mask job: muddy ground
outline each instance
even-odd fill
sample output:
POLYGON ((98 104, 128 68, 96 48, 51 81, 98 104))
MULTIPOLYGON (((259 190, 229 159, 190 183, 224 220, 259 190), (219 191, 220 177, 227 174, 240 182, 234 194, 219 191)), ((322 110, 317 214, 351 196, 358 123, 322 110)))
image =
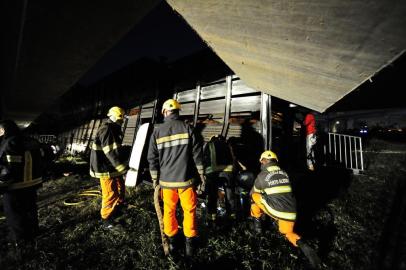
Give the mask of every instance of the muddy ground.
MULTIPOLYGON (((13 258, 10 245, 7 239, 7 229, 5 219, 0 220, 0 269, 185 269, 308 269, 309 265, 301 252, 292 246, 280 235, 270 219, 263 220, 265 231, 261 237, 252 233, 249 220, 245 214, 236 222, 230 224, 224 217, 218 229, 208 229, 203 222, 204 210, 200 204, 198 212, 199 217, 200 247, 193 262, 174 261, 163 256, 157 219, 153 206, 152 189, 149 185, 143 185, 136 189, 127 190, 128 207, 122 216, 117 218, 123 229, 110 231, 102 228, 99 215, 100 197, 92 196, 76 196, 84 190, 99 190, 98 181, 87 176, 87 165, 64 160, 54 166, 54 174, 39 191, 38 205, 39 209, 40 231, 35 249, 26 254, 21 262, 16 262, 13 258), (80 200, 84 202, 76 205, 65 205, 80 200), (69 171, 73 173, 66 177, 60 173, 69 171)), ((365 156, 367 170, 359 175, 353 175, 342 169, 324 168, 315 173, 291 172, 292 183, 298 200, 299 213, 296 229, 317 251, 322 261, 319 269, 406 269, 406 236, 405 229, 406 189, 406 145, 374 140, 369 143, 365 156)))

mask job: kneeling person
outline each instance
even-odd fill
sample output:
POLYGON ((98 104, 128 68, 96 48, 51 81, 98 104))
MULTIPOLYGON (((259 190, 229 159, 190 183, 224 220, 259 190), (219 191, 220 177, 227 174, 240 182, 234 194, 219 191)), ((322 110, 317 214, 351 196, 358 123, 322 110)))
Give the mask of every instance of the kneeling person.
POLYGON ((319 258, 312 248, 305 243, 298 234, 294 233, 294 228, 296 217, 296 201, 292 193, 291 185, 287 173, 279 167, 277 156, 274 152, 268 150, 262 153, 260 158, 261 166, 261 171, 256 179, 251 194, 253 202, 251 206, 251 215, 254 220, 254 226, 257 233, 261 233, 261 227, 260 218, 264 212, 278 222, 279 230, 293 246, 300 248, 309 261, 312 267, 316 267, 320 262, 319 258))
POLYGON ((296 218, 296 201, 293 196, 289 179, 287 173, 279 167, 277 157, 275 153, 270 150, 263 152, 260 158, 261 166, 261 171, 256 179, 253 187, 251 196, 254 203, 251 206, 251 215, 254 219, 254 224, 257 231, 261 232, 260 223, 260 218, 264 212, 271 217, 278 221, 279 231, 295 246, 297 246, 297 241, 301 238, 293 230, 296 218))

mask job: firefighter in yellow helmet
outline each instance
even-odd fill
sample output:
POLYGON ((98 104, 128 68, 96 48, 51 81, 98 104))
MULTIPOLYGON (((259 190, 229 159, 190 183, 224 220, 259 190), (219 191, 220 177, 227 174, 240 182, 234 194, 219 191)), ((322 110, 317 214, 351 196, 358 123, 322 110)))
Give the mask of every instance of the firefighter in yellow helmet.
POLYGON ((292 245, 300 248, 313 266, 319 264, 319 259, 316 253, 303 241, 299 235, 294 232, 294 228, 296 217, 296 201, 293 195, 289 178, 286 172, 279 167, 277 155, 273 152, 269 150, 262 152, 259 160, 261 164, 261 172, 258 174, 251 192, 251 197, 253 202, 251 205, 251 216, 253 220, 254 229, 258 234, 262 234, 261 217, 264 213, 277 221, 280 233, 283 234, 292 245))
POLYGON ((125 113, 122 108, 115 106, 110 108, 107 115, 109 119, 101 125, 96 134, 94 141, 91 146, 90 163, 90 174, 92 177, 99 178, 102 191, 102 197, 101 216, 103 223, 103 227, 107 229, 113 229, 114 225, 111 219, 114 213, 118 213, 120 208, 124 204, 125 186, 123 176, 126 172, 128 168, 127 160, 128 158, 124 153, 122 146, 123 134, 121 130, 121 126, 123 122, 125 113))
POLYGON ((194 178, 197 173, 203 176, 202 153, 202 141, 198 140, 191 126, 179 120, 179 111, 181 107, 177 100, 169 99, 163 104, 162 113, 164 116, 164 123, 154 130, 150 139, 148 154, 149 167, 154 187, 159 183, 162 189, 163 200, 164 204, 164 214, 163 218, 164 226, 164 233, 168 237, 170 254, 177 254, 178 222, 176 218, 176 209, 179 199, 183 210, 183 232, 186 238, 186 245, 185 252, 187 257, 192 257, 194 250, 194 240, 197 235, 196 213, 197 197, 194 178))

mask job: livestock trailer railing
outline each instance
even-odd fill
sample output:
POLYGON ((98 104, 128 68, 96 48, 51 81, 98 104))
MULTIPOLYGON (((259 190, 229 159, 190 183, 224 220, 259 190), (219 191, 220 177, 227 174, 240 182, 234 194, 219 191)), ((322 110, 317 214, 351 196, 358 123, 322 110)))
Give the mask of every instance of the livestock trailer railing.
POLYGON ((347 135, 343 134, 333 133, 328 133, 328 138, 327 143, 324 147, 324 153, 326 157, 326 163, 331 162, 339 163, 343 165, 347 168, 353 170, 354 173, 359 173, 360 171, 364 171, 363 151, 362 142, 362 138, 358 136, 347 135))

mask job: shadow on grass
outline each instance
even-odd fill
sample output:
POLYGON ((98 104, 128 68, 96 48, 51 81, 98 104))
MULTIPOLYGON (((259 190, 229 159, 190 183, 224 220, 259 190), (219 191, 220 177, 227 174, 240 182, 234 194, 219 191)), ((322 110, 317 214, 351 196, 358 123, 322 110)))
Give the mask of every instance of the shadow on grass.
POLYGON ((319 251, 321 251, 321 256, 327 256, 328 252, 332 249, 332 243, 337 233, 337 229, 334 223, 334 216, 328 205, 333 200, 338 198, 347 192, 350 186, 352 179, 352 172, 339 164, 337 167, 321 167, 315 171, 308 171, 295 174, 291 174, 293 191, 297 200, 297 218, 295 226, 295 230, 306 239, 315 239, 318 241, 319 251))

